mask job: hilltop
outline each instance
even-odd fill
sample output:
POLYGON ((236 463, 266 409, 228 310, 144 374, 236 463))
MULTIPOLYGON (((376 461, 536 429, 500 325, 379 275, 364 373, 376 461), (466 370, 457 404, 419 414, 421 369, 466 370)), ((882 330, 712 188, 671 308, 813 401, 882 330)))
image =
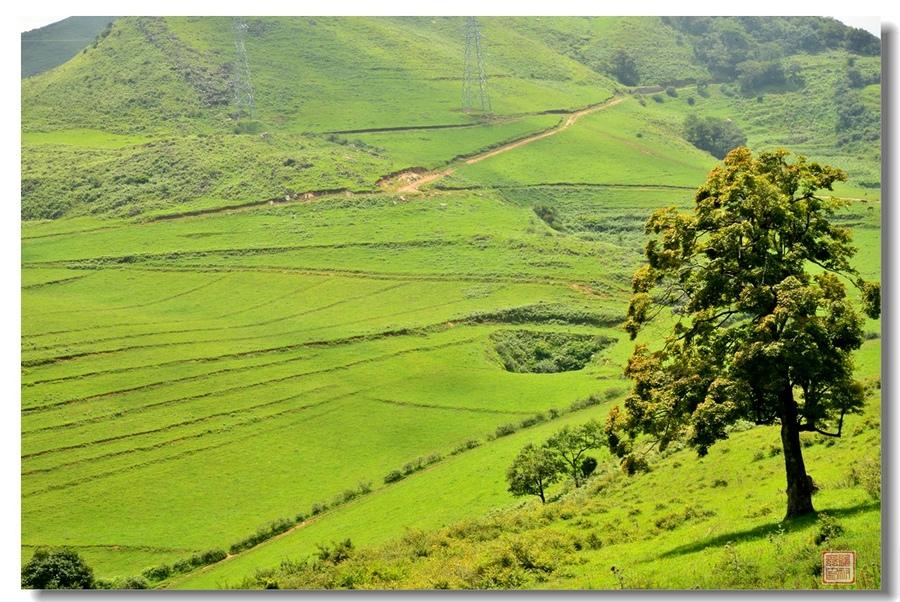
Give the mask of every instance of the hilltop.
MULTIPOLYGON (((23 219, 92 214, 140 215, 260 201, 327 189, 372 190, 384 176, 413 168, 434 168, 466 154, 554 125, 553 115, 600 103, 634 85, 696 85, 719 92, 712 104, 695 92, 696 106, 679 101, 680 109, 726 116, 757 133, 760 144, 794 143, 818 159, 838 158, 848 164, 855 183, 877 189, 878 175, 861 164, 878 164, 879 116, 877 39, 856 41, 860 34, 829 19, 773 20, 781 26, 764 28, 750 20, 684 21, 654 18, 554 19, 481 19, 492 113, 487 115, 460 110, 465 35, 463 18, 245 19, 246 75, 239 69, 231 18, 130 18, 117 19, 96 43, 60 67, 23 81, 23 219), (709 66, 700 44, 711 37, 733 43, 728 65, 709 66), (238 76, 247 79, 253 94, 253 108, 237 107, 234 90, 238 76), (814 39, 801 46, 776 42, 801 29, 814 39), (634 57, 634 75, 619 72, 616 56, 634 57), (747 84, 753 69, 764 73, 747 84), (778 140, 781 131, 792 133, 790 139, 778 140)), ((669 134, 681 138, 681 123, 670 119, 669 134)), ((652 128, 653 116, 641 117, 652 128)))

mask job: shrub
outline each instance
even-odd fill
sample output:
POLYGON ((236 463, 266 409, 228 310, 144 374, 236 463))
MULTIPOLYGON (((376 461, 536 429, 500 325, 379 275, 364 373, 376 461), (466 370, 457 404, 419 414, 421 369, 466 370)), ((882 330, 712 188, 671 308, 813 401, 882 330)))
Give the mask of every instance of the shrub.
POLYGON ((37 548, 29 561, 21 570, 21 587, 27 589, 92 589, 94 585, 93 571, 84 561, 76 551, 68 548, 53 550, 45 548, 37 548))
POLYGON ((691 96, 690 96, 686 98, 687 105, 694 106, 696 102, 695 97, 691 96))
POLYGON ((317 544, 318 550, 316 554, 317 558, 322 562, 337 564, 349 559, 352 554, 354 547, 351 540, 348 538, 340 542, 333 543, 331 547, 321 544, 317 544))
POLYGON ((672 86, 667 86, 665 89, 665 93, 669 96, 674 98, 678 96, 678 93, 676 89, 672 86))
POLYGON ((475 439, 470 439, 458 445, 451 451, 450 455, 455 455, 471 449, 473 449, 481 445, 479 441, 475 439))
POLYGON ((555 208, 555 207, 541 203, 533 205, 533 210, 535 214, 549 226, 557 230, 561 229, 558 221, 559 217, 555 208))
POLYGON ((546 417, 541 412, 535 415, 524 419, 520 422, 520 428, 528 428, 535 425, 542 423, 546 421, 546 417))
POLYGON ((505 424, 497 427, 494 433, 495 438, 498 438, 510 435, 514 433, 518 430, 516 426, 512 424, 505 424))
MULTIPOLYGON (((265 541, 292 528, 297 522, 288 518, 282 518, 273 521, 257 529, 255 533, 233 544, 229 547, 229 551, 233 554, 253 547, 264 541, 265 541)), ((218 550, 212 550, 205 553, 206 559, 215 559, 210 562, 205 562, 202 564, 208 564, 223 559, 225 555, 224 551, 218 550)), ((316 509, 321 504, 314 504, 312 514, 314 515, 321 511, 316 509)))
POLYGON ((384 482, 387 484, 396 482, 402 480, 405 476, 401 471, 397 470, 393 470, 387 474, 384 478, 384 482))
POLYGON ((172 573, 172 567, 166 564, 162 564, 157 566, 146 569, 142 572, 143 577, 152 582, 155 581, 160 581, 169 577, 172 573))
POLYGON ((816 545, 820 545, 825 542, 833 539, 841 535, 844 531, 843 527, 838 523, 834 517, 826 513, 820 513, 818 516, 819 528, 814 540, 816 545))
POLYGON ((660 94, 654 94, 650 97, 656 102, 659 103, 663 103, 664 101, 664 97, 660 94))
POLYGON ((854 485, 861 485, 866 492, 873 500, 877 501, 881 499, 881 467, 880 462, 876 459, 871 458, 859 462, 851 468, 850 479, 854 485))
POLYGON ((585 478, 589 477, 595 470, 598 464, 596 458, 590 456, 586 456, 582 461, 580 466, 581 474, 585 478))

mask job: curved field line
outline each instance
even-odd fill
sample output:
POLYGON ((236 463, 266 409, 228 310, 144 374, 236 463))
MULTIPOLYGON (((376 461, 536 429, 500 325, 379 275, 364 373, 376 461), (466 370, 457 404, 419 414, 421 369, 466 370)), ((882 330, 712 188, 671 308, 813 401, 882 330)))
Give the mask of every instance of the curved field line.
MULTIPOLYGON (((276 323, 319 312, 346 303, 375 296, 394 289, 409 285, 409 282, 402 282, 376 290, 351 297, 346 297, 326 305, 309 308, 299 312, 265 320, 240 325, 197 328, 178 329, 128 335, 120 335, 83 341, 79 341, 80 345, 90 345, 103 342, 123 340, 132 340, 142 337, 159 336, 167 334, 180 334, 206 332, 228 332, 241 329, 270 325, 276 323)), ((81 352, 78 356, 98 354, 105 354, 131 350, 200 343, 237 341, 258 338, 266 335, 238 338, 231 337, 220 339, 205 339, 201 341, 194 341, 159 343, 140 345, 131 345, 110 350, 102 350, 81 352)), ((29 348, 28 352, 43 351, 71 347, 72 343, 61 343, 59 344, 29 348)), ((67 354, 67 358, 71 359, 71 355, 67 354)))
MULTIPOLYGON (((381 272, 369 270, 354 270, 343 268, 326 268, 275 266, 249 266, 229 264, 192 264, 181 266, 174 266, 170 264, 145 264, 138 268, 113 265, 104 266, 104 269, 137 269, 150 272, 178 272, 221 273, 243 272, 293 274, 384 280, 399 280, 453 282, 502 282, 536 284, 548 284, 571 283, 571 278, 548 276, 523 276, 495 273, 474 274, 470 273, 427 273, 381 272)), ((72 262, 59 261, 47 267, 71 267, 72 262)))
MULTIPOLYGON (((161 343, 150 343, 135 345, 128 345, 118 348, 82 351, 58 356, 42 357, 23 361, 22 366, 29 367, 58 363, 62 361, 148 349, 173 347, 203 343, 223 343, 244 341, 267 338, 272 334, 256 334, 248 336, 161 343)), ((351 297, 347 297, 329 304, 268 320, 241 326, 229 327, 219 327, 208 329, 199 329, 196 331, 229 331, 241 328, 264 326, 326 310, 350 302, 374 296, 410 284, 409 282, 401 282, 378 290, 351 297)), ((70 345, 61 344, 47 347, 29 349, 28 351, 50 350, 70 345)), ((309 331, 307 328, 278 334, 298 334, 309 331)), ((195 332, 188 329, 181 331, 171 331, 138 336, 152 336, 156 334, 165 334, 173 332, 195 332)), ((137 337, 123 336, 113 337, 107 340, 131 339, 137 337)), ((84 344, 96 343, 108 339, 99 339, 92 341, 85 341, 84 344)))
MULTIPOLYGON (((360 359, 341 365, 282 376, 252 383, 233 386, 213 391, 208 391, 180 398, 158 401, 118 411, 114 414, 83 419, 76 424, 62 425, 60 429, 119 418, 123 415, 160 407, 207 398, 294 380, 305 377, 345 370, 361 365, 383 361, 411 353, 432 351, 466 344, 479 340, 477 336, 465 339, 428 346, 414 347, 390 353, 360 359)), ((139 432, 125 433, 82 443, 46 449, 21 455, 22 460, 26 459, 105 443, 158 432, 168 427, 159 427, 139 432)), ((60 405, 68 405, 75 402, 65 402, 60 405)), ((40 406, 42 411, 47 411, 44 406, 40 406)))
POLYGON ((166 302, 192 293, 205 288, 223 280, 228 277, 228 273, 218 278, 189 289, 170 296, 145 303, 124 306, 104 308, 96 308, 56 310, 33 315, 32 317, 37 318, 48 315, 63 313, 71 314, 75 313, 94 312, 103 312, 142 308, 166 302))
MULTIPOLYGON (((38 468, 22 471, 21 475, 43 474, 89 462, 116 457, 138 452, 149 451, 170 445, 178 442, 211 434, 218 431, 206 430, 200 433, 195 433, 147 445, 90 456, 42 468, 38 468)), ((234 416, 249 411, 281 404, 295 400, 305 396, 317 393, 330 387, 326 384, 306 391, 277 399, 253 405, 215 413, 169 425, 141 433, 162 432, 185 426, 189 426, 227 416, 234 416)), ((293 408, 297 409, 305 409, 324 404, 332 398, 293 408)), ((243 421, 222 429, 227 429, 248 422, 243 421)), ((259 418, 255 417, 249 421, 258 422, 259 418)))
MULTIPOLYGON (((101 472, 84 476, 62 483, 55 483, 40 489, 30 491, 25 495, 38 495, 77 486, 84 483, 98 480, 119 474, 126 473, 145 466, 161 464, 165 463, 214 449, 225 447, 246 439, 258 437, 255 428, 253 432, 238 438, 231 437, 223 441, 203 447, 190 449, 175 454, 101 472)), ((287 409, 261 418, 255 416, 245 421, 222 427, 214 431, 207 430, 200 433, 195 433, 164 442, 160 442, 158 446, 163 447, 182 441, 207 437, 212 434, 220 434, 251 425, 255 426, 260 423, 279 418, 329 404, 369 389, 361 390, 339 395, 331 398, 310 404, 287 409)), ((134 450, 125 450, 125 453, 130 453, 134 450)))
POLYGON ((365 398, 380 403, 398 406, 453 411, 506 415, 513 415, 532 416, 534 412, 511 410, 503 410, 488 408, 476 408, 460 406, 448 406, 437 404, 431 404, 416 402, 403 401, 373 397, 367 397, 365 398))
POLYGON ((83 274, 81 275, 73 276, 65 278, 37 283, 22 286, 22 290, 30 290, 39 289, 50 286, 63 284, 83 279, 91 275, 92 274, 83 274))
MULTIPOLYGON (((272 304, 285 298, 303 293, 331 281, 334 277, 325 277, 324 279, 314 283, 305 285, 286 293, 248 307, 213 317, 205 318, 195 318, 179 320, 167 320, 168 324, 192 322, 208 322, 222 319, 272 304)), ((122 322, 81 328, 26 334, 21 335, 23 339, 62 334, 69 334, 90 331, 95 331, 99 328, 110 328, 126 326, 134 327, 159 324, 158 320, 143 322, 122 322)))
POLYGON ((391 337, 424 334, 433 329, 445 325, 446 321, 417 328, 398 328, 367 334, 353 335, 336 339, 323 339, 269 348, 234 352, 211 356, 192 357, 151 364, 120 368, 113 368, 63 377, 65 380, 104 374, 115 374, 151 368, 159 368, 191 363, 210 363, 218 361, 265 355, 286 353, 308 347, 325 347, 345 345, 391 337))
POLYGON ((180 553, 189 553, 201 551, 196 548, 165 547, 146 545, 124 544, 76 544, 65 542, 67 543, 51 544, 44 543, 40 544, 22 543, 21 546, 33 548, 42 547, 66 547, 84 549, 101 549, 115 551, 121 550, 128 551, 141 551, 163 553, 175 552, 180 553))
MULTIPOLYGON (((206 379, 213 375, 240 372, 280 365, 311 358, 307 357, 298 357, 285 360, 277 360, 270 362, 248 366, 228 368, 180 378, 153 382, 117 390, 101 392, 77 398, 71 398, 54 402, 55 403, 71 403, 88 401, 150 389, 182 382, 189 382, 206 379)), ((414 309, 386 314, 312 328, 296 331, 306 333, 348 325, 367 322, 425 311, 459 303, 465 300, 464 298, 457 298, 441 303, 419 307, 414 309)), ((83 378, 87 375, 74 375, 57 379, 65 381, 83 378)), ((52 430, 57 427, 43 427, 28 433, 46 430, 52 430)), ((144 365, 129 369, 118 369, 118 371, 137 370, 144 368, 144 365)))

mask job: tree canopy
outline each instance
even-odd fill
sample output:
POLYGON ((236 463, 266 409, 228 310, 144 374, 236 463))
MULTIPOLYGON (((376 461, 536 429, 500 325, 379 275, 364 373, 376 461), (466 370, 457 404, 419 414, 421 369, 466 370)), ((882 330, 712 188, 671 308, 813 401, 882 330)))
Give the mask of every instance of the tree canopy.
POLYGON ((545 494, 548 486, 558 481, 564 468, 563 460, 554 452, 548 448, 528 444, 521 450, 513 463, 507 471, 507 480, 509 484, 509 491, 515 495, 537 495, 542 502, 546 502, 545 494))
POLYGON ((91 589, 94 585, 94 578, 92 569, 86 564, 76 551, 66 548, 55 550, 51 550, 44 548, 38 548, 27 564, 21 570, 21 584, 24 589, 91 589))
POLYGON ((731 121, 710 116, 702 117, 692 114, 687 116, 684 123, 684 137, 695 146, 708 152, 719 159, 724 158, 727 153, 733 149, 746 144, 746 137, 737 125, 731 121))
POLYGON ((609 447, 630 467, 641 464, 637 442, 640 435, 661 449, 676 439, 684 439, 703 456, 714 442, 728 437, 727 426, 742 418, 760 425, 780 424, 788 487, 788 518, 812 512, 811 487, 803 462, 799 433, 806 430, 840 437, 844 416, 862 408, 863 388, 853 377, 851 353, 863 344, 863 322, 856 299, 847 296, 845 281, 859 289, 863 311, 872 318, 880 316, 880 285, 863 280, 849 262, 855 253, 849 230, 834 223, 833 216, 847 202, 816 193, 847 177, 841 170, 790 156, 786 150, 760 153, 756 158, 744 147, 733 150, 697 191, 691 213, 670 208, 657 211, 647 221, 646 264, 635 272, 626 328, 634 339, 644 325, 663 312, 670 312, 675 325, 660 347, 637 344, 625 370, 634 385, 623 406, 610 413, 606 427, 609 447))

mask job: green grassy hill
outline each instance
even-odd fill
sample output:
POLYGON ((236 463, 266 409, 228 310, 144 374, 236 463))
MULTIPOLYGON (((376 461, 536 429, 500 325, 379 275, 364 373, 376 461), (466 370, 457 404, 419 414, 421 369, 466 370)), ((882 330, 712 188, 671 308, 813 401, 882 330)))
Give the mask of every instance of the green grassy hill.
POLYGON ((66 18, 46 26, 25 32, 21 34, 21 77, 25 78, 51 69, 66 62, 93 43, 116 18, 108 16, 76 16, 66 18))
MULTIPOLYGON (((798 64, 793 83, 748 92, 697 57, 703 36, 683 23, 651 18, 480 18, 492 114, 461 110, 465 22, 458 18, 245 18, 244 42, 254 96, 253 109, 235 102, 236 50, 231 18, 118 18, 107 36, 63 65, 22 81, 22 559, 41 546, 71 546, 107 581, 142 575, 152 587, 286 586, 389 587, 685 587, 689 566, 744 561, 770 549, 752 582, 720 570, 704 586, 810 585, 818 524, 802 524, 782 536, 776 526, 781 504, 780 457, 753 458, 777 439, 773 428, 738 431, 702 462, 686 450, 657 459, 652 473, 635 479, 614 476, 604 456, 600 474, 584 492, 559 487, 545 510, 511 497, 504 471, 523 444, 544 439, 561 426, 603 417, 628 391, 621 371, 632 346, 622 328, 633 271, 641 265, 645 219, 656 207, 686 205, 716 159, 685 141, 683 121, 691 113, 732 119, 756 149, 786 144, 849 171, 850 181, 836 192, 853 200, 840 219, 853 229, 862 274, 879 278, 880 221, 877 59, 849 43, 846 27, 824 47, 779 49, 798 64), (608 59, 621 49, 634 54, 641 84, 676 83, 668 93, 629 89, 609 71, 608 59), (323 566, 315 581, 302 565, 319 547, 350 538, 356 548, 349 562, 323 566), (546 349, 564 354, 591 345, 581 369, 547 370, 546 349), (507 559, 542 540, 554 542, 531 567, 507 559), (510 370, 509 349, 534 356, 533 372, 510 370), (864 109, 841 111, 848 97, 864 109), (680 491, 667 484, 697 480, 680 491)), ((851 436, 834 444, 809 442, 809 471, 824 483, 817 506, 833 514, 865 566, 856 587, 877 587, 880 506, 843 473, 877 457, 879 401, 873 388, 864 416, 851 417, 851 436)), ((877 380, 880 324, 872 321, 858 372, 873 385, 877 380)), ((742 22, 753 49, 772 31, 742 22)))

